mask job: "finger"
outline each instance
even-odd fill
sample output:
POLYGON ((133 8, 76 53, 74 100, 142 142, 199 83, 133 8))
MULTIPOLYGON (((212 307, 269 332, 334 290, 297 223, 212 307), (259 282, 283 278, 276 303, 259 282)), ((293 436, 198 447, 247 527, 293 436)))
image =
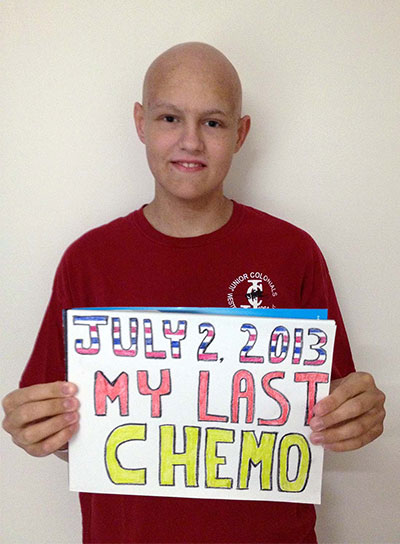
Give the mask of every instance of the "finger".
POLYGON ((64 428, 55 434, 49 437, 41 442, 28 446, 24 449, 31 455, 37 457, 43 457, 55 452, 67 443, 78 430, 79 428, 79 423, 76 423, 64 428))
POLYGON ((2 402, 5 413, 7 414, 19 406, 28 402, 32 402, 54 398, 67 397, 77 393, 77 387, 75 384, 68 382, 60 382, 55 382, 43 384, 39 384, 15 390, 7 395, 2 402))
POLYGON ((14 434, 13 437, 14 442, 21 447, 25 448, 45 440, 49 437, 57 433, 63 429, 78 421, 79 417, 78 411, 58 415, 36 424, 30 425, 22 429, 14 434))
POLYGON ((382 425, 385 416, 385 412, 383 408, 373 408, 373 409, 359 417, 349 421, 346 423, 322 432, 314 432, 310 435, 310 439, 313 444, 327 445, 339 442, 357 438, 367 433, 371 429, 380 424, 382 425))
POLYGON ((337 442, 329 444, 324 444, 323 447, 328 450, 332 451, 341 452, 355 450, 360 448, 366 445, 371 442, 377 438, 382 434, 383 430, 383 424, 378 424, 373 428, 368 431, 362 435, 350 439, 337 442))
POLYGON ((79 401, 74 397, 60 398, 26 403, 17 407, 6 416, 3 425, 4 429, 8 432, 12 432, 39 420, 52 417, 58 414, 75 411, 79 408, 79 401))
POLYGON ((356 418, 372 409, 377 404, 377 395, 375 391, 368 391, 348 400, 333 411, 322 417, 320 416, 314 416, 310 421, 310 426, 313 431, 321 431, 348 420, 356 418))
POLYGON ((335 410, 345 402, 363 392, 376 389, 375 383, 373 378, 369 373, 361 372, 355 372, 344 378, 336 388, 334 388, 330 395, 319 401, 314 408, 314 415, 319 416, 323 416, 335 410))

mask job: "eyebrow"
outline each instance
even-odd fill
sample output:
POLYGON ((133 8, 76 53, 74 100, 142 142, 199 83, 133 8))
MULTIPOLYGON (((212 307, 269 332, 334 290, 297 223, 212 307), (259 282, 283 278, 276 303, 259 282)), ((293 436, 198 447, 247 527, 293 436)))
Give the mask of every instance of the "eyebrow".
MULTIPOLYGON (((166 108, 175 112, 180 113, 182 112, 177 106, 171 103, 165 102, 156 102, 156 103, 150 106, 149 109, 157 109, 166 108)), ((202 112, 201 111, 202 115, 207 115, 205 116, 219 114, 228 117, 228 114, 224 111, 216 108, 214 109, 206 110, 202 112)))

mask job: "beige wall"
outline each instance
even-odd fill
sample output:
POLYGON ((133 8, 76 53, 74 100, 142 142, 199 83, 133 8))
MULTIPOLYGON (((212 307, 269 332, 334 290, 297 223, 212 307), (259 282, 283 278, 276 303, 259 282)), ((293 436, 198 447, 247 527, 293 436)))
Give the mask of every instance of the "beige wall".
MULTIPOLYGON (((0 5, 1 45, 1 136, 2 289, 1 396, 15 387, 33 343, 48 297, 55 268, 65 247, 87 229, 129 212, 152 197, 152 180, 145 163, 143 146, 136 139, 131 118, 132 103, 138 98, 145 67, 160 52, 175 43, 192 40, 206 41, 222 49, 237 67, 243 81, 245 110, 253 116, 252 132, 227 182, 227 193, 233 197, 294 222, 314 235, 328 261, 359 368, 372 371, 389 398, 386 435, 362 451, 346 454, 327 454, 319 526, 320 542, 363 543, 399 542, 396 521, 400 510, 398 482, 399 402, 398 297, 398 283, 400 94, 399 55, 400 3, 394 0, 200 0, 3 0, 0 5)), ((80 519, 76 497, 68 491, 66 466, 56 458, 30 459, 1 433, 3 456, 1 522, 4 543, 72 543, 80 540, 80 519)))

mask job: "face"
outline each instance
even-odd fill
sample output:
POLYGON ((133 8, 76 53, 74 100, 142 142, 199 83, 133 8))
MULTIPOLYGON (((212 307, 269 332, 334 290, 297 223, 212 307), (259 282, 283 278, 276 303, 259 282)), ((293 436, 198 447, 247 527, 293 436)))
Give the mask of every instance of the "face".
POLYGON ((161 198, 175 198, 191 201, 207 198, 222 194, 223 182, 229 170, 233 156, 241 147, 249 129, 250 120, 247 116, 240 119, 237 105, 229 87, 212 75, 182 68, 174 71, 166 77, 160 78, 145 98, 143 106, 135 103, 135 121, 139 137, 146 146, 147 159, 156 183, 156 197, 161 198))

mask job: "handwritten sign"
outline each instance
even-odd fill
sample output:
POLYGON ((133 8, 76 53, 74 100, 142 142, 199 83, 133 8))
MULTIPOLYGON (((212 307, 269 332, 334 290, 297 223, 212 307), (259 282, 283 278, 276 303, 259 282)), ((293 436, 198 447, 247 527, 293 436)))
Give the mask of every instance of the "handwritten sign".
POLYGON ((309 423, 315 403, 328 394, 333 347, 336 327, 332 320, 293 319, 125 310, 79 309, 67 311, 65 317, 68 379, 78 385, 81 408, 80 430, 70 443, 70 489, 76 491, 165 496, 320 503, 323 448, 311 444, 309 423))

